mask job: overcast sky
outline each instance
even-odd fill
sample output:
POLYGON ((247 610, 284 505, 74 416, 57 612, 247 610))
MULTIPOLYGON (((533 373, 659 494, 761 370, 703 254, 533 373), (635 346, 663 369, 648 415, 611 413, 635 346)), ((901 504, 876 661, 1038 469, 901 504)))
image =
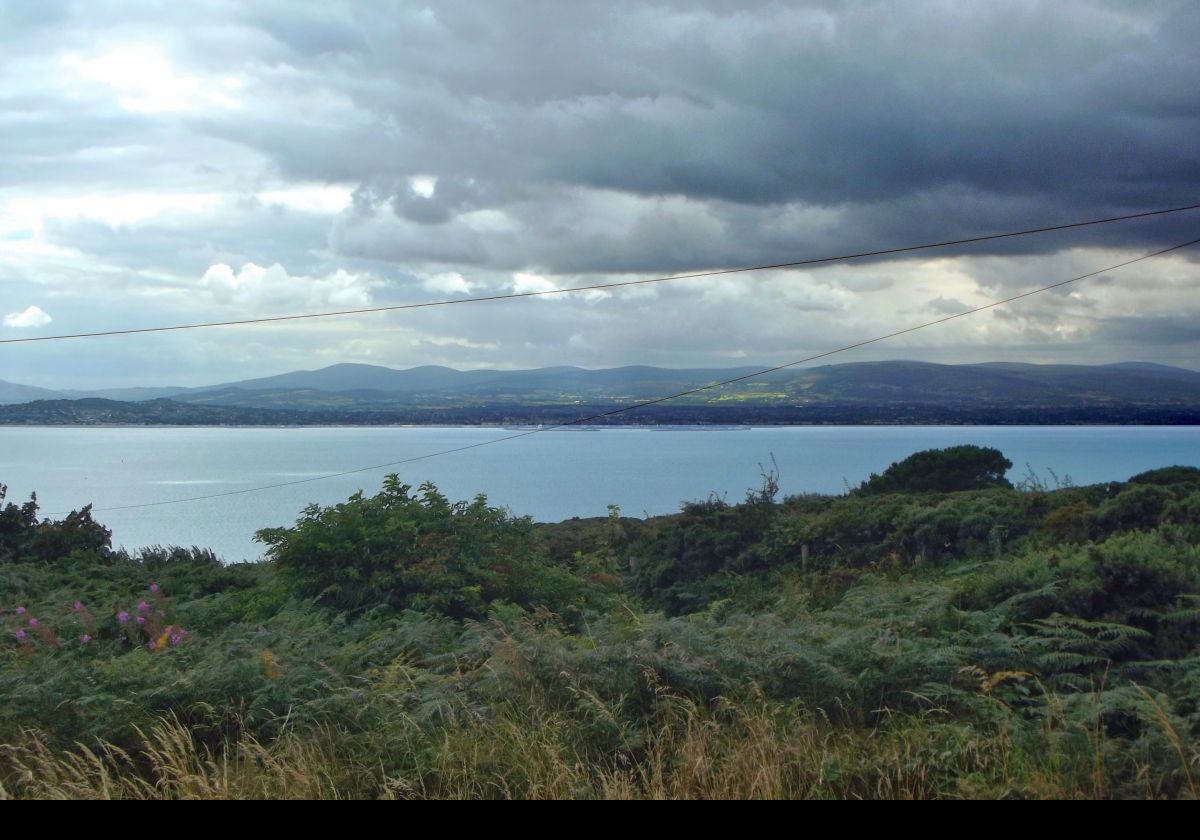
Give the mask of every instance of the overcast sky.
MULTIPOLYGON (((621 2, 129 2, 13 1, 0 4, 0 338, 305 312, 586 284, 829 255, 1194 203, 1200 196, 1200 6, 1189 2, 621 2)), ((470 367, 778 364, 1092 270, 1200 235, 1200 212, 906 259, 689 281, 622 291, 188 333, 0 346, 0 378, 49 387, 210 383, 343 362, 470 367)), ((890 358, 1082 362, 1155 361, 1200 368, 1200 248, 1118 271, 1066 290, 838 357, 842 361, 890 358)))

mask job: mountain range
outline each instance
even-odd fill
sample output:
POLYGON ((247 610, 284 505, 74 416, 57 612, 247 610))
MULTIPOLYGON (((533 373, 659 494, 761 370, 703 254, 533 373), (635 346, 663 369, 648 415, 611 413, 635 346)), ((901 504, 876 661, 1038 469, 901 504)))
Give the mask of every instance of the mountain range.
MULTIPOLYGON (((477 408, 520 407, 616 406, 637 403, 756 372, 755 367, 676 369, 636 366, 594 370, 566 366, 524 370, 459 370, 435 366, 398 369, 362 364, 338 364, 329 367, 193 388, 161 387, 58 391, 0 381, 0 406, 56 400, 56 411, 80 399, 156 404, 156 413, 164 411, 163 401, 199 407, 212 407, 319 413, 450 411, 458 418, 477 408)), ((904 361, 885 361, 786 369, 671 401, 673 405, 729 408, 839 408, 848 411, 889 407, 889 417, 900 407, 935 407, 951 411, 1067 409, 1110 410, 1137 407, 1200 409, 1200 371, 1147 363, 1127 363, 1095 366, 998 363, 951 365, 904 361)), ((116 407, 122 417, 137 411, 116 407)))

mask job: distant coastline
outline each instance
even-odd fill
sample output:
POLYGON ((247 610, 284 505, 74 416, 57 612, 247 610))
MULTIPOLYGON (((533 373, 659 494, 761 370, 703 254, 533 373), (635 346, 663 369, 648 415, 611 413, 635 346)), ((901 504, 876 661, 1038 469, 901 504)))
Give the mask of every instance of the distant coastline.
POLYGON ((564 367, 524 371, 458 370, 430 366, 405 370, 346 364, 200 388, 133 388, 87 392, 53 392, 0 381, 0 426, 185 426, 189 427, 436 426, 479 426, 527 431, 542 427, 712 427, 843 425, 1200 425, 1200 371, 1142 363, 1085 366, 992 363, 963 365, 894 361, 855 363, 762 373, 754 368, 675 369, 634 367, 594 370, 564 367))
MULTIPOLYGON (((585 427, 544 427, 539 431, 570 432, 618 431, 740 431, 773 428, 838 427, 920 428, 925 427, 1061 427, 1065 428, 1154 427, 1200 426, 1200 409, 1186 419, 1130 421, 1079 420, 1075 421, 1035 422, 1024 420, 1003 421, 999 420, 978 421, 962 420, 899 422, 872 421, 823 421, 732 424, 714 423, 642 423, 627 422, 585 427)), ((208 423, 98 422, 19 422, 0 420, 0 429, 46 429, 61 428, 84 429, 272 429, 279 430, 302 429, 441 428, 452 429, 475 428, 499 431, 538 431, 537 425, 512 425, 493 423, 331 422, 322 421, 283 423, 274 422, 208 423)))

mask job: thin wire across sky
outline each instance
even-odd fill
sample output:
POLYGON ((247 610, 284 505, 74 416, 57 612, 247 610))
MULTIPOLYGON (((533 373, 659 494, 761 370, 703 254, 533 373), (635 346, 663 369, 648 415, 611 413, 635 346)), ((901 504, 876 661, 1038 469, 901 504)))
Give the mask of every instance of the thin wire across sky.
MULTIPOLYGON (((113 512, 196 502, 249 494, 391 468, 467 451, 577 425, 581 425, 719 388, 825 358, 904 335, 1005 305, 1199 244, 1200 238, 1196 238, 1029 291, 909 327, 796 360, 717 382, 706 384, 648 401, 627 405, 560 423, 489 440, 384 463, 290 481, 184 498, 95 509, 96 512, 113 512)), ((61 512, 50 515, 65 515, 61 512)))
POLYGON ((0 345, 24 344, 44 342, 253 325, 458 305, 606 290, 743 273, 788 269, 896 255, 1013 238, 1167 215, 1200 209, 1200 203, 1184 206, 965 238, 839 255, 802 259, 788 262, 713 270, 661 277, 621 281, 572 287, 360 308, 344 310, 160 326, 136 327, 51 335, 0 339, 0 345))

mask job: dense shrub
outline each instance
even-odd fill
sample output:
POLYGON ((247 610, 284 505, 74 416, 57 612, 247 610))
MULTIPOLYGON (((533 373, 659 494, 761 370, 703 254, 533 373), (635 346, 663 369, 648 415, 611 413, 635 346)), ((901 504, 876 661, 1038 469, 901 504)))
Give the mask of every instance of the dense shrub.
POLYGON ((1200 490, 1175 501, 1168 505, 1163 514, 1164 521, 1180 526, 1191 541, 1200 541, 1200 490))
POLYGON ((1173 466, 1148 471, 1135 475, 1128 480, 1128 484, 1181 485, 1193 489, 1200 489, 1200 468, 1184 466, 1173 466))
POLYGON ((347 502, 329 507, 309 506, 293 528, 265 529, 256 536, 268 546, 267 555, 279 564, 301 593, 317 598, 320 603, 343 609, 362 609, 381 604, 429 611, 457 618, 483 618, 494 603, 512 603, 526 608, 545 607, 558 612, 582 607, 591 593, 585 582, 564 568, 550 565, 539 554, 530 521, 489 505, 482 495, 471 502, 451 502, 428 483, 415 492, 395 476, 386 478, 382 492, 371 498, 356 493, 347 502))
POLYGON ((810 568, 867 567, 906 567, 927 562, 943 563, 967 557, 994 556, 1027 534, 1031 527, 1031 498, 1012 490, 997 489, 985 491, 953 494, 922 494, 850 495, 821 504, 807 503, 788 507, 776 518, 761 550, 770 565, 797 563, 803 546, 809 547, 810 568))
POLYGON ((90 505, 71 513, 61 520, 39 520, 36 496, 20 506, 11 503, 3 504, 8 489, 0 483, 0 562, 52 562, 78 552, 84 552, 99 557, 106 557, 111 547, 111 532, 92 518, 90 505))
POLYGON ((648 603, 674 614, 700 609, 713 600, 727 595, 734 575, 764 569, 767 562, 761 543, 779 509, 773 504, 752 493, 745 503, 731 505, 715 497, 703 502, 684 504, 681 513, 662 527, 641 538, 625 549, 631 589, 648 603))
POLYGON ((893 464, 881 475, 872 474, 861 486, 858 492, 865 494, 904 492, 950 492, 1012 486, 1004 476, 1013 464, 996 449, 967 445, 919 452, 899 462, 893 464))
POLYGON ((1137 485, 1125 490, 1099 507, 1096 511, 1093 518, 1098 528, 1105 533, 1113 533, 1124 530, 1151 528, 1158 524, 1165 509, 1174 499, 1173 493, 1166 488, 1154 485, 1137 485))
POLYGON ((1053 542, 1066 543, 1076 543, 1086 541, 1091 533, 1094 508, 1087 501, 1080 501, 1056 508, 1047 514, 1040 528, 1053 542))

